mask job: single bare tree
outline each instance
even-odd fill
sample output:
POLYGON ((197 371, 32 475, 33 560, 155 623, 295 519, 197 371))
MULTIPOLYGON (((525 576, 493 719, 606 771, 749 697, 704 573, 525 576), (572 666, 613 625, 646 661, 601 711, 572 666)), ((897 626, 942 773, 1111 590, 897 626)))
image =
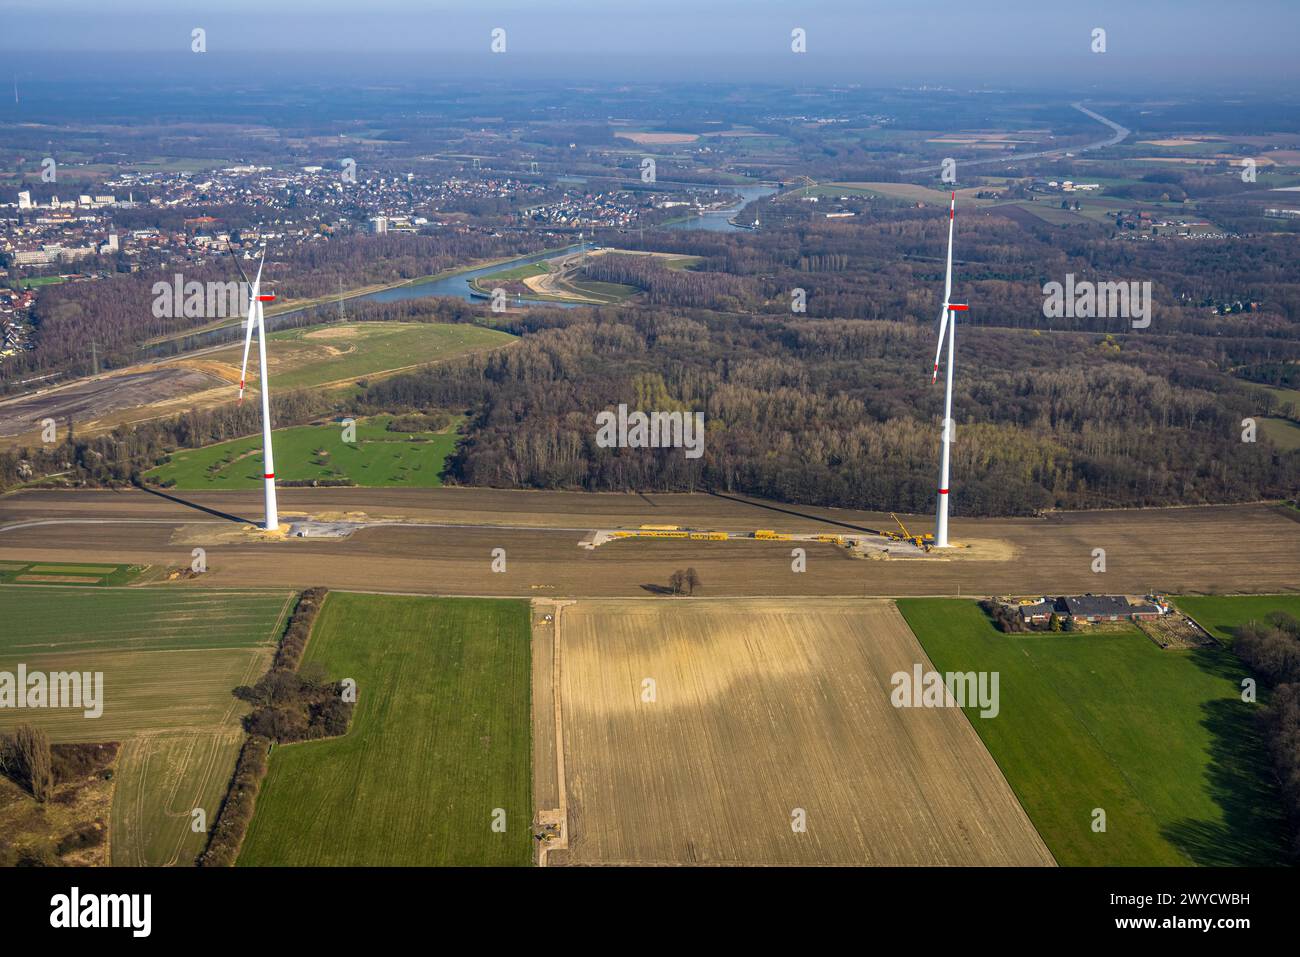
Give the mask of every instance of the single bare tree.
POLYGON ((4 770, 21 783, 26 784, 35 799, 43 803, 51 797, 54 785, 50 741, 46 732, 31 725, 20 725, 0 749, 4 754, 4 770))

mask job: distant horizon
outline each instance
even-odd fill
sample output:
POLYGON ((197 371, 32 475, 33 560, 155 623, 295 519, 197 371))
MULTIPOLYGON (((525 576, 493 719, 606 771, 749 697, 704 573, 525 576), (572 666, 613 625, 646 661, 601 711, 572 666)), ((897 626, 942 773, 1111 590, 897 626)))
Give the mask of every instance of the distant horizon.
POLYGON ((706 81, 717 80, 904 85, 926 82, 972 88, 990 85, 1020 89, 1111 89, 1122 91, 1278 90, 1300 77, 1293 41, 1300 33, 1300 4, 1269 0, 1252 3, 1248 13, 1208 0, 1150 0, 1139 7, 1123 0, 1101 0, 1085 9, 1045 9, 1033 0, 1006 0, 992 5, 936 0, 916 10, 869 0, 811 0, 796 7, 770 0, 717 0, 705 5, 676 0, 614 6, 595 0, 556 0, 543 6, 521 0, 449 3, 436 0, 281 0, 272 6, 255 0, 199 0, 183 9, 162 0, 123 0, 108 10, 88 0, 70 0, 54 8, 40 0, 6 0, 0 49, 11 69, 91 70, 91 63, 175 55, 199 72, 218 57, 270 57, 293 63, 307 75, 372 70, 381 62, 405 76, 581 77, 593 81, 706 81), (491 31, 505 29, 506 53, 490 53, 491 31), (191 30, 204 29, 207 53, 191 53, 191 30), (791 30, 806 30, 806 53, 791 51, 791 30), (1091 52, 1093 29, 1106 30, 1106 52, 1091 52))
POLYGON ((455 84, 469 81, 512 85, 533 82, 574 87, 618 85, 743 84, 767 89, 836 88, 867 90, 947 89, 958 92, 1020 92, 1067 96, 1097 94, 1134 101, 1153 96, 1259 96, 1283 100, 1295 97, 1298 91, 1277 77, 1224 71, 1189 82, 1184 78, 1142 79, 1128 62, 1117 57, 1110 72, 1089 76, 1063 68, 1048 75, 1032 70, 1006 70, 985 73, 973 66, 964 69, 922 70, 914 61, 889 67, 883 60, 868 70, 848 59, 824 57, 814 70, 798 69, 782 57, 681 56, 673 59, 667 72, 663 59, 649 54, 586 58, 580 71, 570 59, 550 54, 513 54, 509 58, 459 53, 438 55, 432 62, 427 54, 408 52, 388 54, 351 52, 321 62, 320 55, 301 51, 256 51, 210 52, 204 57, 168 51, 75 50, 29 50, 6 55, 5 85, 38 86, 65 81, 113 81, 157 83, 159 69, 186 72, 169 75, 169 85, 221 80, 243 84, 270 81, 317 85, 332 81, 378 87, 424 81, 455 84), (229 76, 229 69, 258 70, 258 75, 229 76))

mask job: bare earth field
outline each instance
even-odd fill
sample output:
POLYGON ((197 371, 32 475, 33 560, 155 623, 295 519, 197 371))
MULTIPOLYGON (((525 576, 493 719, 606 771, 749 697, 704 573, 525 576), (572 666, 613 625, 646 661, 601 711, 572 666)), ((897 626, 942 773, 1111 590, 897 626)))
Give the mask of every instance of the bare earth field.
MULTIPOLYGON (((784 505, 701 494, 660 495, 511 491, 484 489, 293 489, 280 490, 282 517, 404 521, 407 525, 364 528, 345 539, 266 540, 241 528, 261 518, 261 492, 197 492, 168 497, 139 491, 28 491, 0 497, 0 560, 136 563, 176 568, 189 565, 193 547, 206 547, 209 570, 194 585, 327 587, 373 591, 540 597, 611 597, 656 595, 676 568, 696 567, 705 597, 778 595, 883 596, 1026 594, 1054 592, 1287 593, 1300 588, 1300 514, 1279 506, 1259 505, 1056 514, 1044 519, 953 519, 953 537, 974 547, 917 558, 858 559, 836 545, 807 543, 807 572, 791 571, 791 542, 615 541, 590 551, 577 546, 590 531, 652 523, 738 530, 764 528, 787 532, 837 532, 888 527, 888 515, 784 505), (506 548, 507 572, 491 572, 492 549, 506 548), (1095 548, 1106 550, 1106 573, 1091 572, 1095 548)), ((905 519, 915 533, 932 529, 928 517, 905 519)))
POLYGON ((119 421, 113 414, 151 404, 165 405, 170 400, 183 398, 223 384, 222 380, 201 369, 178 366, 169 366, 85 380, 36 395, 0 402, 0 439, 19 438, 39 442, 40 421, 48 417, 56 420, 61 439, 67 417, 71 416, 79 432, 95 431, 101 420, 119 421))
POLYGON ((560 611, 558 644, 569 849, 551 852, 549 864, 984 865, 1052 865, 1050 854, 964 715, 957 708, 895 708, 890 701, 892 673, 932 666, 894 605, 886 601, 838 600, 792 603, 777 600, 580 601, 560 611), (806 830, 791 827, 798 808, 806 815, 806 830), (655 681, 654 701, 645 701, 645 679, 655 681))

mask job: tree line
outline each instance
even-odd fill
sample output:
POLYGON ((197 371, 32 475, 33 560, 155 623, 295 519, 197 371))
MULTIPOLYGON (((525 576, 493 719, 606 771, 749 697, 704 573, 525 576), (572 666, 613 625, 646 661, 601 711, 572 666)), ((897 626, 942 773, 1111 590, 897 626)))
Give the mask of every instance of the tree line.
POLYGON ((1285 612, 1273 612, 1263 621, 1252 621, 1236 630, 1232 651, 1271 688, 1268 703, 1263 712, 1262 723, 1293 838, 1291 854, 1300 859, 1300 621, 1285 612))

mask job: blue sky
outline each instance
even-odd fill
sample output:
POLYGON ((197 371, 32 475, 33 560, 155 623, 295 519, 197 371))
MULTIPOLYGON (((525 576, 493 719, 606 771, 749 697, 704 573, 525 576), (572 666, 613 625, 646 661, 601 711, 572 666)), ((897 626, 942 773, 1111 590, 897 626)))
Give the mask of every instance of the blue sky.
POLYGON ((206 29, 209 53, 270 53, 344 64, 375 56, 422 57, 429 73, 489 69, 673 79, 770 77, 777 80, 943 81, 1085 84, 1115 85, 1137 80, 1173 87, 1211 85, 1264 88, 1296 79, 1295 39, 1300 35, 1300 1, 1256 0, 1242 5, 1225 0, 984 0, 784 0, 295 0, 0 0, 0 50, 29 55, 45 51, 90 51, 111 53, 188 52, 191 28, 206 29), (489 32, 496 26, 507 30, 507 58, 488 58, 489 32), (790 30, 796 26, 807 30, 807 55, 790 54, 790 30), (1107 53, 1098 56, 1088 49, 1095 26, 1107 30, 1107 53))

